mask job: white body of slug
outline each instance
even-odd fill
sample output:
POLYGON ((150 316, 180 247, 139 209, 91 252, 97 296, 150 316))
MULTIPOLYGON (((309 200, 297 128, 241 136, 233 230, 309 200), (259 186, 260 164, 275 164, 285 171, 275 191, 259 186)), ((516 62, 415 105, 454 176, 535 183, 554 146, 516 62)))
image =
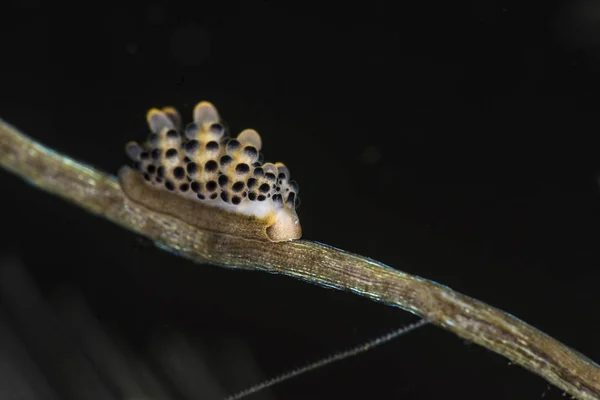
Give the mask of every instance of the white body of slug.
MULTIPOLYGON (((126 147, 127 154, 136 164, 135 168, 143 179, 145 185, 195 203, 199 206, 213 207, 225 211, 232 216, 238 215, 250 217, 254 222, 264 225, 267 241, 280 241, 301 238, 301 228, 295 209, 299 203, 297 183, 290 180, 289 170, 281 163, 263 163, 260 151, 262 144, 261 136, 254 130, 246 129, 235 138, 228 137, 215 107, 209 102, 199 102, 194 109, 194 121, 181 130, 181 118, 176 110, 170 107, 150 110, 146 116, 151 132, 146 143, 140 145, 134 142, 128 143, 126 147)), ((162 200, 158 206, 169 208, 168 202, 160 192, 153 191, 146 194, 137 190, 125 190, 130 193, 137 193, 135 200, 152 205, 152 197, 159 193, 162 200)), ((127 188, 134 184, 134 179, 127 173, 127 188)), ((223 224, 230 223, 235 224, 235 218, 228 218, 223 224)), ((232 233, 231 227, 224 227, 223 232, 232 233)), ((221 224, 209 224, 215 230, 221 224)), ((178 215, 177 210, 169 210, 170 214, 178 215)), ((219 218, 224 213, 216 213, 214 218, 219 218)), ((187 212, 184 217, 189 219, 191 213, 187 212)), ((265 240, 264 236, 255 238, 259 240, 265 240)))

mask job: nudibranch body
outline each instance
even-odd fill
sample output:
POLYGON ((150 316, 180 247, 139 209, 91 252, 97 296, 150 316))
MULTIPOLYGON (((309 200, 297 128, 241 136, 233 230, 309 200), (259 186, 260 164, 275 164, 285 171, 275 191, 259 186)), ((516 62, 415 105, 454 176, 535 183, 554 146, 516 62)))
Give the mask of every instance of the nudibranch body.
POLYGON ((301 238, 301 227, 295 210, 299 202, 298 194, 299 188, 295 181, 290 180, 290 173, 283 163, 263 163, 261 153, 262 141, 260 135, 253 129, 245 129, 235 138, 229 138, 216 109, 211 103, 204 101, 197 104, 193 111, 194 120, 182 130, 180 114, 173 108, 151 109, 146 117, 151 132, 146 143, 129 142, 126 146, 127 155, 135 162, 135 171, 127 167, 122 168, 119 174, 120 183, 126 195, 133 200, 156 211, 165 212, 201 228, 258 240, 277 242, 301 238))

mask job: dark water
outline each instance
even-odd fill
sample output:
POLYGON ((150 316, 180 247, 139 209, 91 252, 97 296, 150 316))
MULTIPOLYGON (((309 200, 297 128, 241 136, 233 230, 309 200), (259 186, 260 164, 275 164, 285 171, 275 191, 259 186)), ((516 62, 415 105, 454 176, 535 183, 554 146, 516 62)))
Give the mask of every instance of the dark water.
MULTIPOLYGON (((542 6, 488 0, 387 5, 378 1, 334 8, 320 3, 282 3, 253 0, 241 3, 157 3, 139 8, 100 3, 61 9, 45 1, 14 2, 3 12, 0 116, 50 147, 113 173, 126 161, 124 142, 146 138, 145 113, 149 107, 173 105, 189 120, 196 101, 213 101, 233 131, 254 127, 263 135, 265 159, 285 162, 300 185, 300 216, 306 237, 377 259, 403 270, 432 279, 514 314, 598 361, 600 252, 599 137, 600 10, 594 2, 547 2, 542 6)), ((284 277, 191 264, 153 247, 151 243, 29 186, 7 172, 0 172, 2 223, 0 281, 0 399, 215 399, 398 327, 415 319, 406 313, 347 294, 319 288, 284 277)), ((289 381, 253 399, 394 398, 563 399, 561 391, 497 355, 431 326, 375 350, 289 381)))

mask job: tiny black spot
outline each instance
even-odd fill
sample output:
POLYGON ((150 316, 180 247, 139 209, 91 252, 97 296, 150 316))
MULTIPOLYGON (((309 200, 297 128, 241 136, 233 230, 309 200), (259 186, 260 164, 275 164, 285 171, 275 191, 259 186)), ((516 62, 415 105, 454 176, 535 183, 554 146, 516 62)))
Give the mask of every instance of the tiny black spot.
POLYGON ((158 161, 160 158, 161 154, 161 150, 159 149, 154 149, 153 151, 152 149, 151 155, 153 160, 158 161))
POLYGON ((205 198, 205 196, 203 194, 199 193, 198 192, 197 196, 200 200, 204 200, 205 198))
POLYGON ((191 186, 192 191, 198 193, 201 189, 200 183, 197 181, 192 181, 191 186))
POLYGON ((186 165, 187 172, 190 176, 194 176, 198 171, 198 167, 196 163, 194 162, 191 162, 186 165))
POLYGON ((233 196, 231 200, 232 204, 237 205, 239 205, 241 202, 241 198, 238 196, 233 196))
POLYGON ((206 162, 205 166, 205 170, 210 173, 216 172, 217 171, 219 166, 218 166, 217 162, 213 160, 210 160, 206 162))
POLYGON ((187 156, 185 156, 183 160, 186 164, 191 162, 191 159, 187 156))
POLYGON ((254 178, 249 178, 247 182, 247 187, 251 189, 252 188, 257 184, 257 180, 254 178))
POLYGON ((157 177, 156 180, 157 183, 162 183, 163 179, 159 177, 157 177))
POLYGON ((162 179, 163 179, 165 174, 165 170, 164 166, 159 166, 157 172, 159 178, 162 179))
POLYGON ((273 173, 267 172, 269 173, 265 173, 265 178, 271 181, 271 182, 275 182, 276 181, 276 177, 273 173))
POLYGON ((253 159, 254 159, 258 156, 258 152, 256 148, 253 146, 248 146, 244 147, 243 151, 245 155, 253 159))
POLYGON ((183 167, 179 166, 175 168, 174 167, 173 173, 174 177, 179 180, 181 180, 185 178, 185 171, 183 167))
POLYGON ((235 182, 232 186, 232 190, 237 193, 242 191, 243 190, 245 185, 244 182, 238 181, 239 182, 235 182))
POLYGON ((167 150, 166 155, 167 158, 173 158, 177 156, 178 152, 175 148, 169 148, 171 149, 167 150))
POLYGON ((185 183, 179 186, 180 191, 185 192, 187 192, 189 188, 189 185, 185 183))
POLYGON ((256 200, 257 195, 256 194, 255 192, 250 192, 248 195, 249 200, 253 201, 256 200))
POLYGON ((175 188, 174 184, 170 180, 166 180, 165 182, 165 186, 168 190, 173 191, 175 188))
POLYGON ((219 148, 219 144, 215 141, 211 141, 206 144, 206 150, 209 151, 217 151, 219 148))
POLYGON ((194 153, 198 150, 199 146, 199 144, 198 140, 194 140, 196 139, 192 140, 191 140, 185 143, 184 147, 185 151, 189 154, 193 154, 194 153))
POLYGON ((146 167, 148 173, 153 174, 156 172, 156 167, 153 165, 151 164, 147 166, 147 169, 146 167))
POLYGON ((254 174, 252 174, 256 177, 259 177, 264 175, 264 171, 263 168, 259 167, 257 167, 256 169, 255 167, 254 174))
POLYGON ((286 202, 287 203, 292 206, 294 205, 295 201, 295 194, 294 192, 290 192, 288 196, 286 202))
POLYGON ((281 180, 282 179, 278 180, 278 184, 280 185, 284 182, 281 180))
POLYGON ((225 202, 228 202, 229 201, 229 197, 227 193, 225 192, 221 192, 221 196, 220 194, 221 199, 225 202))
POLYGON ((144 173, 144 175, 143 175, 145 180, 148 181, 150 181, 150 175, 148 173, 144 173))
POLYGON ((279 192, 280 190, 280 186, 276 186, 275 189, 275 190, 279 192))
POLYGON ((228 184, 229 180, 229 178, 225 175, 220 175, 218 179, 218 182, 221 187, 226 186, 228 184))
POLYGON ((279 180, 283 180, 287 178, 285 174, 286 173, 282 173, 282 172, 278 174, 278 178, 279 180))
POLYGON ((250 170, 250 166, 249 168, 248 164, 242 163, 236 165, 235 169, 237 173, 244 174, 248 173, 250 170))
POLYGON ((240 147, 241 144, 240 143, 237 139, 232 139, 230 140, 229 140, 226 147, 227 151, 228 152, 232 152, 236 150, 240 147))
POLYGON ((224 167, 230 164, 233 160, 229 155, 223 155, 220 159, 220 163, 222 167, 224 167))
POLYGON ((224 132, 224 128, 222 124, 218 123, 213 123, 209 128, 211 132, 217 135, 219 135, 223 133, 224 132))
POLYGON ((269 191, 270 189, 270 185, 268 183, 264 183, 259 186, 259 191, 263 193, 265 193, 269 191))
POLYGON ((170 139, 175 139, 179 137, 179 135, 177 131, 173 129, 171 129, 166 133, 166 137, 170 139))
POLYGON ((212 199, 212 200, 216 199, 218 195, 217 194, 216 192, 210 195, 210 199, 212 199))
POLYGON ((244 198, 247 196, 247 192, 243 192, 242 194, 242 198, 243 196, 244 198))
POLYGON ((258 201, 262 201, 266 200, 266 197, 263 195, 258 195, 257 198, 258 201))
POLYGON ((149 159, 149 155, 148 152, 145 151, 140 153, 140 159, 143 160, 147 160, 149 159))
POLYGON ((210 192, 214 191, 217 187, 217 182, 211 180, 206 183, 206 189, 210 192))

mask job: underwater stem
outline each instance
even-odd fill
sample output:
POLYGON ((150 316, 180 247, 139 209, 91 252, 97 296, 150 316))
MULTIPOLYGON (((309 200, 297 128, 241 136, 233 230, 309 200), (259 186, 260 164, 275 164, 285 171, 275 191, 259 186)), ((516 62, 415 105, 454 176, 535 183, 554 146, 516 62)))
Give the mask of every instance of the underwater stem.
POLYGON ((576 398, 581 400, 600 399, 600 367, 588 358, 513 316, 489 305, 456 292, 435 282, 401 272, 376 261, 322 244, 305 240, 274 243, 260 242, 198 229, 174 217, 154 211, 132 201, 124 195, 116 178, 91 168, 42 146, 0 120, 0 165, 41 189, 60 196, 91 212, 102 216, 130 230, 140 234, 184 257, 199 263, 207 263, 226 267, 259 270, 291 276, 317 285, 350 291, 377 301, 409 311, 465 339, 485 347, 532 371, 576 398))

